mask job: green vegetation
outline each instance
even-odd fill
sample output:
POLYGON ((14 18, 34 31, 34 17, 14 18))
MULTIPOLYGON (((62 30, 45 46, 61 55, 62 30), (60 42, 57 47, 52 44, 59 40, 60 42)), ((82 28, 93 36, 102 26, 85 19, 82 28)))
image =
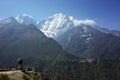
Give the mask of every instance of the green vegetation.
POLYGON ((46 74, 49 78, 51 80, 120 80, 120 60, 93 60, 90 64, 88 61, 80 62, 82 61, 68 62, 58 62, 51 67, 46 73, 46 74))

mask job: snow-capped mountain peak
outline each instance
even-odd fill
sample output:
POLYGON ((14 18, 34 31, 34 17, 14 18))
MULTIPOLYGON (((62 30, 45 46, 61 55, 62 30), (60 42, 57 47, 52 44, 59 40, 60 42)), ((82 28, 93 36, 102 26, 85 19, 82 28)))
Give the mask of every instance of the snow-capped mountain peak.
POLYGON ((40 29, 43 33, 44 32, 45 35, 49 37, 55 38, 67 31, 67 30, 72 28, 75 27, 83 25, 87 25, 94 26, 95 25, 95 21, 87 19, 85 20, 74 19, 74 17, 72 16, 67 16, 61 13, 57 13, 59 14, 53 14, 55 15, 51 16, 44 20, 39 23, 39 26, 41 26, 40 29))
POLYGON ((66 20, 66 16, 60 13, 61 14, 56 14, 50 17, 48 17, 46 23, 49 24, 50 24, 51 27, 61 27, 67 19, 66 20), (48 22, 49 22, 50 23, 48 23, 48 22))
POLYGON ((53 15, 47 18, 47 19, 52 18, 60 17, 64 17, 67 16, 61 13, 57 13, 53 15))
POLYGON ((32 17, 32 16, 25 14, 21 14, 16 17, 15 18, 17 21, 19 23, 28 25, 29 24, 36 24, 36 22, 32 17))
POLYGON ((42 26, 41 29, 41 31, 45 33, 46 36, 51 37, 56 37, 62 33, 63 33, 69 29, 73 23, 72 22, 69 17, 66 17, 68 16, 61 14, 63 13, 58 13, 60 14, 56 14, 47 18, 48 19, 44 20, 42 24, 40 22, 39 25, 42 26))

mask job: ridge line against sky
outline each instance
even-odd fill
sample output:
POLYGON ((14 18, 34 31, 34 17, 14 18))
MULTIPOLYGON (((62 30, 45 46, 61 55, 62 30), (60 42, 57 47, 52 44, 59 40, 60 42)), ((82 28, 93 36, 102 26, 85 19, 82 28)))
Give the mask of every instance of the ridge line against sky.
POLYGON ((42 20, 56 13, 62 13, 68 16, 72 16, 76 19, 90 19, 95 20, 98 26, 107 28, 109 29, 120 30, 120 0, 1 0, 0 3, 0 8, 1 12, 0 15, 0 19, 5 18, 10 16, 14 16, 15 17, 19 14, 25 13, 30 15, 36 20, 42 20))

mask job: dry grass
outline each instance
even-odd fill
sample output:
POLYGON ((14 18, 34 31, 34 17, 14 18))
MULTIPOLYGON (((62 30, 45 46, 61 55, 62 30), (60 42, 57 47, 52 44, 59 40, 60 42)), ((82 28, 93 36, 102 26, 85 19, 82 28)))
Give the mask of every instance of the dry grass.
POLYGON ((14 70, 16 71, 6 71, 0 72, 0 80, 43 80, 43 75, 40 73, 38 73, 33 71, 29 71, 24 73, 19 70, 14 70))

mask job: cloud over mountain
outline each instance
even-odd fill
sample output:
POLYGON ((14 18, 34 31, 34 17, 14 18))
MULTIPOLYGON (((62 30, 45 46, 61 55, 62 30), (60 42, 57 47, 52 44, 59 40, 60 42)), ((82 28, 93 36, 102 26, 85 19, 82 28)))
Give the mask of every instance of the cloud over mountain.
POLYGON ((78 26, 82 24, 89 25, 95 25, 97 23, 93 20, 87 19, 83 20, 79 20, 75 19, 72 21, 74 22, 74 26, 78 26))

